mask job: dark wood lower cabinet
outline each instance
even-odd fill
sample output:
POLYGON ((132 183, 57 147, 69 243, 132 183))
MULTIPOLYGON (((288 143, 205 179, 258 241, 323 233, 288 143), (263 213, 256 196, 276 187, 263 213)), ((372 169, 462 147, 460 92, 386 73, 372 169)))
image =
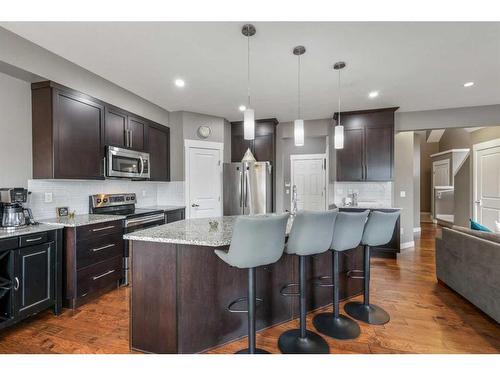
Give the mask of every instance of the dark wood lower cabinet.
MULTIPOLYGON (((132 285, 130 342, 132 349, 145 352, 158 353, 197 353, 246 335, 247 331, 247 316, 243 313, 230 313, 227 309, 228 304, 236 298, 247 296, 247 270, 230 267, 216 256, 212 247, 143 242, 132 241, 132 285)), ((277 263, 257 269, 256 285, 258 297, 264 300, 257 308, 257 330, 298 317, 298 297, 283 297, 279 292, 281 287, 290 282, 298 282, 298 257, 285 254, 277 263)), ((347 279, 347 269, 358 268, 362 261, 362 253, 360 248, 343 253, 342 259, 341 294, 345 298, 362 293, 363 289, 361 280, 347 279)), ((331 275, 330 251, 313 258, 309 257, 309 276, 331 275)), ((331 288, 309 287, 309 310, 330 304, 332 300, 331 288)))

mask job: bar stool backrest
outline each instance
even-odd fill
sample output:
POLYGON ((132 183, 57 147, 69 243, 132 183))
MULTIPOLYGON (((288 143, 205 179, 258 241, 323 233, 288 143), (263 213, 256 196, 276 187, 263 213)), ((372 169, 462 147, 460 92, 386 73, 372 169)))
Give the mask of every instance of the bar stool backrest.
POLYGON ((337 251, 343 251, 355 248, 360 244, 362 238, 364 227, 370 210, 359 212, 339 212, 337 215, 334 226, 333 236, 330 249, 337 251))
POLYGON ((304 256, 322 253, 329 250, 333 233, 334 223, 339 209, 325 211, 298 211, 294 219, 288 240, 286 249, 286 253, 304 256))
POLYGON ((224 260, 232 266, 240 268, 251 268, 274 263, 280 259, 283 253, 285 242, 286 229, 289 213, 278 215, 240 216, 236 219, 233 229, 232 239, 228 253, 224 260))
POLYGON ((395 225, 400 215, 400 211, 392 212, 371 211, 363 233, 362 244, 370 246, 379 246, 387 244, 391 240, 394 230, 395 225))

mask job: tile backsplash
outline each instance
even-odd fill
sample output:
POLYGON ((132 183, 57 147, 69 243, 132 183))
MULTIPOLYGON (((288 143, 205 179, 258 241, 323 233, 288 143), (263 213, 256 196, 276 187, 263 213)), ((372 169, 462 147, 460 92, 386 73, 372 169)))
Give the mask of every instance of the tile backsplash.
POLYGON ((358 202, 370 202, 370 206, 377 206, 392 207, 392 182, 337 182, 329 185, 330 204, 332 201, 337 205, 342 205, 342 199, 351 193, 356 192, 358 193, 358 202))
POLYGON ((156 182, 121 180, 89 181, 90 180, 28 180, 28 189, 31 193, 28 200, 28 206, 32 209, 35 219, 50 218, 56 216, 56 207, 67 206, 70 210, 74 210, 77 214, 85 214, 89 212, 89 204, 88 199, 89 195, 104 193, 135 193, 137 196, 137 207, 143 207, 159 205, 184 205, 184 182, 168 182, 164 183, 156 182), (45 203, 46 192, 52 195, 52 202, 45 203))

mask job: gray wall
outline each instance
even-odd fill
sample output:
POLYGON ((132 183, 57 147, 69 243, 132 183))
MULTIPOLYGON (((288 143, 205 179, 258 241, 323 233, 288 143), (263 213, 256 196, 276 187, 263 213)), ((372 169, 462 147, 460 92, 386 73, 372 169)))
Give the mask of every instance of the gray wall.
POLYGON ((31 121, 31 93, 30 84, 24 81, 0 73, 0 187, 23 187, 27 188, 28 181, 32 176, 32 144, 31 121))
POLYGON ((454 128, 484 126, 493 126, 500 125, 500 104, 495 105, 468 107, 455 108, 436 110, 408 112, 395 112, 395 123, 396 131, 403 131, 433 129, 454 128))
POLYGON ((331 124, 331 120, 327 119, 321 119, 319 120, 306 120, 304 123, 305 137, 304 146, 298 147, 294 146, 293 133, 293 122, 286 122, 277 124, 276 149, 276 164, 275 168, 276 178, 276 212, 283 212, 290 208, 290 195, 285 194, 285 182, 290 182, 290 155, 295 154, 317 154, 326 152, 327 144, 328 129, 331 124))
POLYGON ((471 164, 472 156, 469 154, 462 166, 455 175, 454 186, 454 224, 467 227, 470 226, 468 222, 472 215, 472 171, 471 164))
POLYGON ((414 182, 413 177, 414 169, 413 165, 414 161, 414 132, 401 132, 395 134, 395 160, 394 197, 394 206, 401 208, 401 226, 402 232, 401 239, 401 243, 404 243, 413 241, 414 201, 413 193, 414 187, 414 182), (406 197, 400 197, 400 191, 405 191, 406 197))
MULTIPOLYGON (((417 132, 421 135, 420 150, 420 212, 431 212, 431 202, 432 166, 432 162, 430 155, 434 154, 439 152, 439 142, 432 142, 430 143, 426 142, 426 132, 424 131, 417 132)), ((419 209, 416 206, 415 209, 419 209)))
POLYGON ((422 135, 417 132, 414 132, 414 152, 413 167, 414 171, 413 176, 413 199, 414 197, 413 206, 413 222, 414 228, 420 228, 420 194, 420 181, 421 177, 420 175, 421 153, 421 143, 425 141, 422 136, 422 135))

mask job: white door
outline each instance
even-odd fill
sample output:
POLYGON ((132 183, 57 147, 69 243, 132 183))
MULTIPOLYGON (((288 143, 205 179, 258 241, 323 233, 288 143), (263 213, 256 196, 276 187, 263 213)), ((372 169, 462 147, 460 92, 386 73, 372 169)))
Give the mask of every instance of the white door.
MULTIPOLYGON (((326 209, 326 180, 325 155, 291 155, 291 179, 292 193, 295 184, 297 191, 297 206, 298 210, 310 210, 317 211, 326 209)), ((293 192, 290 197, 293 199, 293 192)), ((293 207, 293 201, 290 206, 293 207)))
POLYGON ((188 213, 188 218, 200 218, 217 217, 222 215, 221 191, 222 171, 221 167, 222 150, 215 148, 194 147, 187 144, 186 147, 186 201, 188 213))
POLYGON ((438 186, 450 186, 450 159, 445 159, 447 160, 442 160, 433 162, 433 187, 438 186))
POLYGON ((500 146, 496 146, 476 151, 474 155, 475 163, 475 186, 474 217, 478 222, 492 230, 495 231, 495 221, 500 222, 500 146))

